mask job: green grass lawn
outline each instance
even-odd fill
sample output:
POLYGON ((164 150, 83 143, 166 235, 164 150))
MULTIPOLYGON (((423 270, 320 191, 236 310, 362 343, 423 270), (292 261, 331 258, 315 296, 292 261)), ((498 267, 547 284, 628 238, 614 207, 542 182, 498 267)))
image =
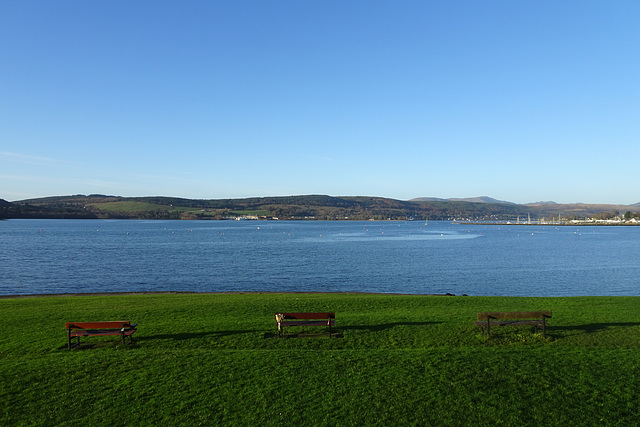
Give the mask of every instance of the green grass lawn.
POLYGON ((144 295, 75 296, 0 299, 0 321, 4 328, 0 336, 0 425, 348 425, 506 425, 510 426, 571 425, 637 425, 640 413, 640 299, 636 297, 515 298, 507 297, 455 297, 349 294, 150 294, 144 295), (65 321, 128 320, 139 324, 132 346, 120 346, 117 337, 87 338, 79 349, 66 350, 65 321), (547 339, 525 327, 493 328, 493 336, 487 340, 472 323, 479 311, 522 311, 553 310, 547 339), (340 338, 327 338, 325 328, 292 328, 286 333, 307 332, 314 336, 275 338, 274 312, 334 311, 340 338))

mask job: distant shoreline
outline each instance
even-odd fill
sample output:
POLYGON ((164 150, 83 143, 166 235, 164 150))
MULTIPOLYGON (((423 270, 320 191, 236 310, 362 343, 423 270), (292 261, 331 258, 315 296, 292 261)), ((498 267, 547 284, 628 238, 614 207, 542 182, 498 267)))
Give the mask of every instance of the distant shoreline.
MULTIPOLYGON (((0 299, 16 299, 46 297, 69 297, 92 296, 105 296, 150 295, 210 295, 217 294, 221 295, 246 294, 256 295, 257 294, 298 294, 302 295, 315 294, 336 294, 373 295, 396 295, 419 296, 457 296, 454 294, 449 293, 441 294, 417 294, 395 293, 373 292, 356 292, 342 291, 330 292, 298 291, 300 292, 290 291, 283 292, 277 291, 219 291, 221 292, 209 291, 202 292, 194 291, 155 291, 145 292, 142 291, 138 292, 95 292, 73 293, 56 293, 32 294, 0 295, 0 299)), ((469 295, 463 294, 458 296, 467 296, 469 295)))
POLYGON ((44 298, 55 297, 75 297, 98 296, 128 296, 151 295, 243 295, 258 295, 262 294, 266 295, 281 294, 306 295, 321 295, 325 294, 340 295, 370 295, 432 297, 468 297, 491 298, 578 298, 591 297, 640 298, 640 296, 628 295, 574 295, 541 297, 541 296, 484 295, 475 295, 444 293, 446 294, 424 294, 402 293, 368 292, 362 292, 340 291, 333 292, 311 291, 272 291, 222 291, 218 292, 212 291, 201 292, 193 291, 154 291, 150 292, 97 292, 75 293, 22 294, 12 295, 0 295, 0 300, 5 299, 24 299, 44 297, 44 298))

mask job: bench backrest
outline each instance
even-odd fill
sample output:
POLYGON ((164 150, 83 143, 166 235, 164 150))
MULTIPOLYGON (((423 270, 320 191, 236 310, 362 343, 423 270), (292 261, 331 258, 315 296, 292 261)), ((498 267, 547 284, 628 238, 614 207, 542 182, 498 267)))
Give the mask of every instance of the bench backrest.
POLYGON ((335 313, 324 312, 320 313, 280 313, 285 320, 290 319, 335 319, 335 313))
POLYGON ((124 327, 126 328, 131 327, 130 321, 101 321, 99 322, 69 322, 65 323, 66 329, 119 329, 124 327))
POLYGON ((540 319, 544 317, 548 318, 552 317, 552 311, 531 311, 529 312, 495 312, 477 313, 477 319, 479 320, 496 319, 500 320, 513 319, 540 319))

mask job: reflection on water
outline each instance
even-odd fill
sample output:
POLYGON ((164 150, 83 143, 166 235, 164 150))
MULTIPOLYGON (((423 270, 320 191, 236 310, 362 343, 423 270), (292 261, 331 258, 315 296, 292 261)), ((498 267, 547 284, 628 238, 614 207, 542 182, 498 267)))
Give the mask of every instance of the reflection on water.
POLYGON ((370 230, 355 232, 342 232, 330 234, 325 234, 314 237, 310 237, 306 238, 307 241, 326 242, 364 242, 377 240, 386 241, 392 241, 438 240, 447 239, 472 239, 480 236, 480 234, 464 233, 460 233, 450 230, 435 231, 421 230, 407 230, 399 229, 394 229, 370 230))

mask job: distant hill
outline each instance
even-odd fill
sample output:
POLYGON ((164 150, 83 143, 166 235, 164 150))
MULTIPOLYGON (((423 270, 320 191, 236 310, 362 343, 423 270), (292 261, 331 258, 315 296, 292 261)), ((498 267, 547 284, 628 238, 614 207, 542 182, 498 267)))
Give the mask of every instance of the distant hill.
POLYGON ((0 218, 66 218, 131 219, 255 219, 377 220, 514 220, 525 217, 534 219, 549 218, 583 218, 595 215, 610 217, 629 211, 636 213, 640 211, 640 206, 572 204, 531 204, 523 205, 496 200, 486 196, 464 199, 419 198, 406 201, 380 197, 360 196, 337 197, 325 195, 309 195, 207 200, 157 196, 153 197, 125 197, 93 194, 87 195, 58 196, 9 202, 0 199, 0 218))
POLYGON ((514 204, 511 202, 498 200, 487 196, 478 196, 480 197, 462 198, 449 198, 445 199, 432 197, 422 197, 411 199, 410 201, 418 202, 435 201, 454 201, 458 202, 460 201, 464 202, 477 203, 493 203, 514 204))
POLYGON ((444 198, 430 197, 417 197, 419 198, 415 198, 408 200, 411 202, 426 202, 439 201, 441 202, 449 200, 444 198))
POLYGON ((510 204, 514 204, 511 202, 498 200, 490 197, 484 196, 479 196, 481 197, 465 198, 456 199, 458 198, 451 198, 447 200, 452 201, 465 201, 475 203, 495 203, 510 204))
POLYGON ((8 212, 9 208, 11 205, 11 203, 3 199, 0 199, 0 220, 8 218, 8 212))

